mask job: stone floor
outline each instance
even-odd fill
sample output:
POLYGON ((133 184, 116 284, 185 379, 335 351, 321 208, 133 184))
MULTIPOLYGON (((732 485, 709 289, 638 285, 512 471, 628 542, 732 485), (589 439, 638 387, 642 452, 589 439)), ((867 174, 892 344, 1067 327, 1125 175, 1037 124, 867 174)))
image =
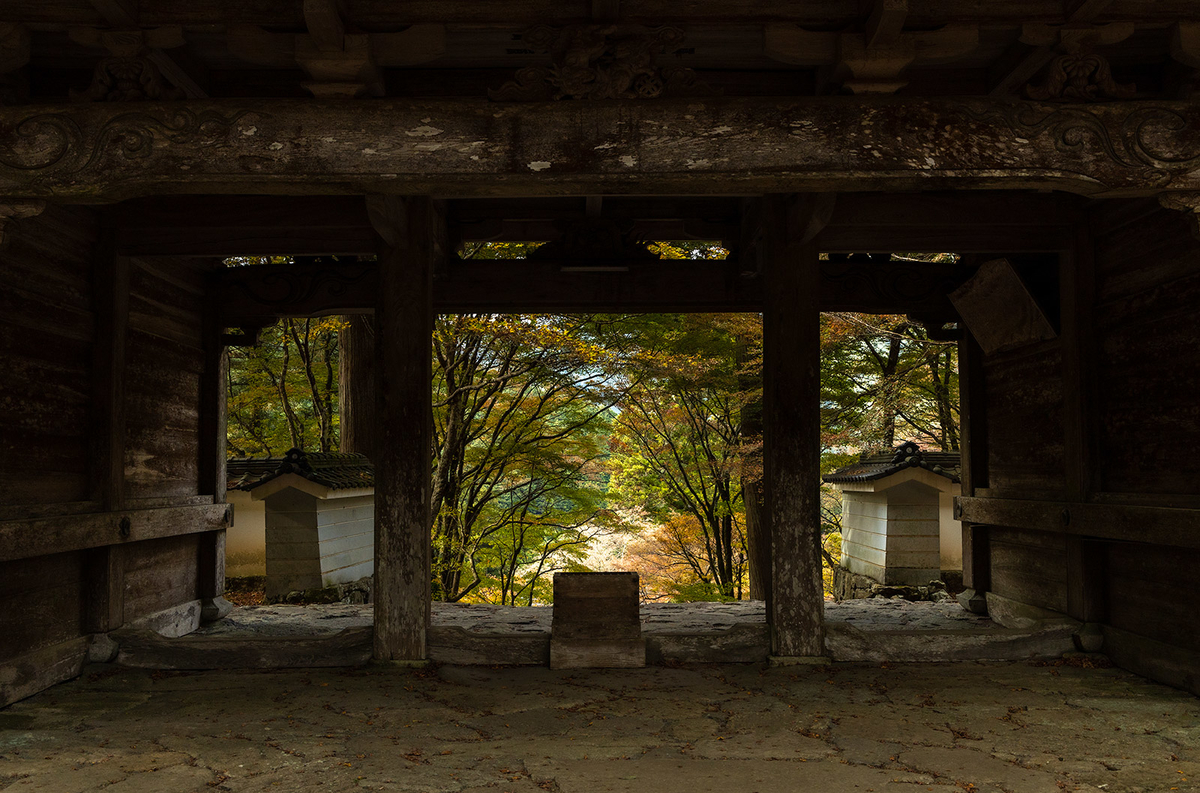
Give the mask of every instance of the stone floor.
MULTIPOLYGON (((826 603, 826 620, 848 624, 865 631, 905 630, 922 631, 1002 631, 988 619, 965 611, 955 602, 931 603, 873 598, 860 600, 826 603)), ((238 607, 226 618, 202 628, 198 635, 319 635, 372 624, 373 609, 371 605, 339 605, 314 606, 276 605, 238 607)), ((765 624, 765 609, 762 601, 741 601, 729 603, 648 603, 641 606, 643 629, 646 633, 707 633, 724 631, 740 625, 765 624)), ((520 607, 434 602, 431 622, 435 626, 459 627, 474 634, 548 634, 551 626, 552 607, 520 607)))
POLYGON ((1200 791, 1200 699, 1120 671, 1018 662, 971 662, 954 664, 895 665, 837 664, 823 668, 741 665, 564 672, 540 667, 487 668, 450 666, 199 673, 154 672, 103 665, 89 666, 82 677, 0 711, 0 792, 160 793, 372 790, 420 793, 595 793, 631 791, 662 793, 840 791, 1060 793, 1058 791, 1200 791))

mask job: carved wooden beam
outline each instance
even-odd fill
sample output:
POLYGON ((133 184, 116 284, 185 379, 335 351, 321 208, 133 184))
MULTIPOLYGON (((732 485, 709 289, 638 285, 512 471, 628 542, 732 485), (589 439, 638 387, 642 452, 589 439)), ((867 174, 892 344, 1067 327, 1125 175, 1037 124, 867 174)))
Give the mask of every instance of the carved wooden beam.
MULTIPOLYGON (((611 311, 761 311, 763 286, 757 277, 739 277, 736 262, 721 260, 647 260, 639 259, 588 261, 582 270, 576 260, 450 260, 433 288, 434 309, 444 312, 521 311, 534 312, 611 311)), ((262 327, 283 316, 322 316, 373 312, 378 294, 379 270, 376 262, 361 263, 264 265, 230 268, 218 272, 213 287, 222 327, 262 327)), ((970 277, 973 269, 950 264, 895 261, 887 262, 821 262, 821 310, 895 314, 909 313, 933 320, 954 321, 958 318, 946 296, 970 277)))
POLYGON ((0 195, 95 203, 163 193, 327 194, 363 192, 491 196, 645 193, 649 189, 662 194, 760 194, 770 190, 823 191, 966 189, 1053 189, 1098 196, 1152 195, 1165 190, 1200 190, 1200 105, 1184 102, 1128 102, 1080 107, 983 99, 858 99, 837 97, 800 100, 733 99, 511 104, 444 100, 355 103, 274 99, 140 103, 135 110, 114 103, 0 108, 0 195))

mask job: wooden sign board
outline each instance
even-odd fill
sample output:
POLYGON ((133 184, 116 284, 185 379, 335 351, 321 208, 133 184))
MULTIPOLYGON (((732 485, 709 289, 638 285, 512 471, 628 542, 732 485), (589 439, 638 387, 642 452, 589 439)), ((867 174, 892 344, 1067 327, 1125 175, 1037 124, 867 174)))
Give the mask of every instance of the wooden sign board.
POLYGON ((949 294, 949 298, 968 329, 987 355, 1039 341, 1054 339, 1057 334, 1009 261, 1005 259, 996 259, 983 264, 969 281, 949 294))

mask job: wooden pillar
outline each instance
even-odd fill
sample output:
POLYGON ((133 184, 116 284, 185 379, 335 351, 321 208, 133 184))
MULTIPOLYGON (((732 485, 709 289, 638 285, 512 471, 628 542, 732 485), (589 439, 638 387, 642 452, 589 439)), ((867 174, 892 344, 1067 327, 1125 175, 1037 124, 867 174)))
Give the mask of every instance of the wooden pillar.
POLYGON ((374 196, 368 199, 368 210, 379 237, 379 291, 376 309, 376 428, 375 478, 374 657, 379 660, 423 660, 426 656, 426 638, 430 610, 431 368, 433 322, 432 275, 439 257, 445 256, 445 219, 439 205, 427 197, 374 196))
POLYGON ((814 657, 824 655, 823 617, 824 605, 821 571, 819 504, 820 466, 819 419, 820 373, 818 289, 819 285, 818 249, 803 240, 796 197, 773 195, 764 198, 763 256, 764 302, 763 424, 764 434, 765 509, 770 526, 772 571, 769 623, 774 657, 814 657))
MULTIPOLYGON (((199 462, 199 494, 212 496, 215 505, 226 501, 227 415, 226 385, 228 377, 228 361, 222 328, 215 316, 216 303, 207 300, 204 334, 204 369, 201 376, 199 462)), ((202 602, 201 621, 210 622, 228 615, 233 605, 224 599, 226 529, 202 533, 199 537, 198 576, 198 595, 202 602)))
MULTIPOLYGON (((127 257, 115 255, 111 232, 104 230, 96 250, 92 281, 96 322, 93 363, 93 402, 95 411, 92 472, 93 476, 93 495, 103 512, 117 512, 125 508, 126 366, 129 317, 130 263, 127 257)), ((124 620, 124 552, 120 545, 91 548, 85 555, 85 593, 84 630, 91 633, 103 633, 120 627, 124 620)))
MULTIPOLYGON (((1068 501, 1087 502, 1098 487, 1095 440, 1097 436, 1095 395, 1097 391, 1094 358, 1093 308, 1095 300, 1095 267, 1091 230, 1085 222, 1079 222, 1072 247, 1060 254, 1060 336, 1063 359, 1064 443, 1066 494, 1068 501)), ((1103 622, 1108 618, 1104 577, 1105 557, 1103 545, 1073 532, 1067 536, 1067 614, 1086 623, 1103 622)), ((1063 517, 1070 521, 1069 507, 1063 517)))
MULTIPOLYGON (((959 345, 960 394, 961 490, 963 496, 975 496, 977 490, 988 487, 988 455, 985 390, 982 348, 960 321, 961 335, 959 345)), ((985 594, 990 587, 990 553, 987 526, 962 522, 963 579, 965 590, 957 597, 964 609, 984 615, 987 610, 985 594)))
POLYGON ((373 315, 350 315, 343 318, 346 324, 339 333, 339 396, 341 451, 364 454, 373 460, 375 456, 375 377, 375 325, 373 315))

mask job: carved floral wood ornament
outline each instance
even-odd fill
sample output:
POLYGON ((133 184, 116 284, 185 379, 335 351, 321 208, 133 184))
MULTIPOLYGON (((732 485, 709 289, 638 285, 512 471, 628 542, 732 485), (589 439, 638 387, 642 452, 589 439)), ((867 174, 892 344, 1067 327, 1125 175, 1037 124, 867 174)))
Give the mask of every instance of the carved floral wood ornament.
POLYGON ((534 49, 550 53, 553 65, 525 67, 517 72, 514 79, 488 94, 491 99, 501 101, 540 101, 552 99, 651 99, 666 95, 688 95, 703 92, 705 88, 690 68, 658 66, 658 56, 680 46, 685 36, 680 29, 672 27, 647 28, 634 25, 579 25, 557 28, 542 25, 529 29, 522 36, 524 42, 534 49))
POLYGON ((1042 46, 1058 46, 1065 52, 1050 63, 1043 85, 1027 85, 1025 91, 1028 97, 1037 101, 1076 102, 1102 101, 1108 99, 1128 99, 1137 96, 1136 85, 1115 83, 1107 58, 1094 51, 1094 47, 1118 43, 1133 34, 1135 27, 1130 23, 1115 23, 1104 25, 1085 24, 1056 26, 1040 24, 1025 25, 1022 30, 1021 42, 1042 46))

